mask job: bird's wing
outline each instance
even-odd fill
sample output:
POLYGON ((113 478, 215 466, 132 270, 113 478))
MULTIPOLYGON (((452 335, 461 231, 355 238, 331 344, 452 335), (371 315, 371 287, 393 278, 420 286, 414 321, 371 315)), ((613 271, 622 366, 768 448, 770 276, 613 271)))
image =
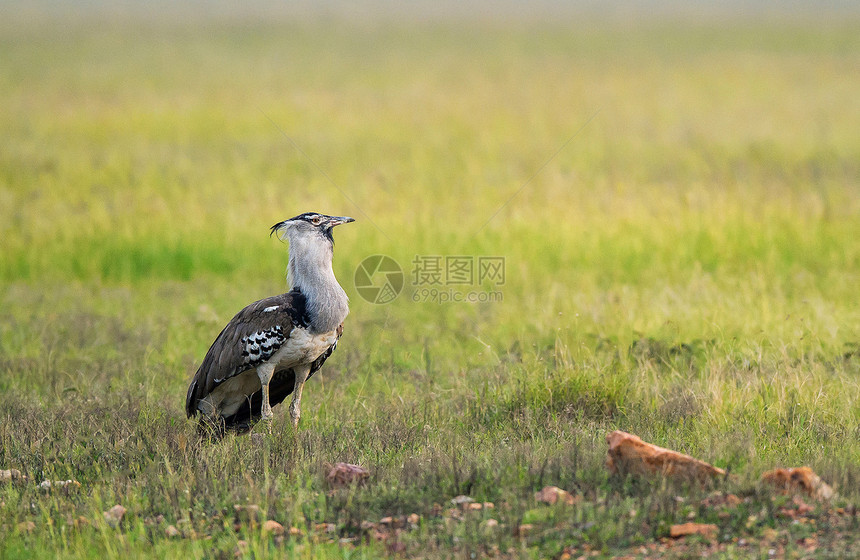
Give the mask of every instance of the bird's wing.
POLYGON ((309 321, 307 315, 304 296, 296 289, 288 293, 263 299, 248 306, 236 314, 213 342, 189 387, 186 400, 186 413, 190 417, 197 413, 199 401, 207 396, 219 385, 228 379, 255 367, 275 354, 288 338, 295 327, 307 326, 309 321))
MULTIPOLYGON (((262 390, 257 390, 241 405, 233 415, 223 418, 226 427, 246 429, 260 417, 262 400, 262 390)), ((275 406, 283 401, 293 392, 295 384, 295 372, 291 369, 280 371, 275 371, 269 386, 270 393, 269 398, 270 406, 275 406)), ((337 341, 343 333, 343 323, 336 330, 337 338, 333 344, 322 354, 312 362, 308 379, 321 368, 324 363, 337 347, 337 341)))

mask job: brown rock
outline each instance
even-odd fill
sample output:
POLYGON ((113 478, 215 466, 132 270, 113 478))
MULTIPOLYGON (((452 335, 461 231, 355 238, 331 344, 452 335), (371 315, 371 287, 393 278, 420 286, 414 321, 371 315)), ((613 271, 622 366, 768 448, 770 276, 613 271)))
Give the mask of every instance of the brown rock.
POLYGON ((81 487, 81 483, 75 480, 68 479, 70 480, 45 480, 39 484, 40 489, 47 491, 54 490, 62 490, 67 493, 71 491, 79 489, 81 487))
POLYGON ((638 436, 616 430, 606 437, 609 444, 607 466, 612 473, 623 473, 641 475, 661 474, 668 477, 689 480, 705 481, 712 478, 726 475, 724 470, 687 455, 644 442, 638 436))
POLYGON ((479 511, 483 509, 483 504, 481 503, 474 502, 468 504, 468 509, 472 511, 479 511))
POLYGON ((302 536, 302 531, 298 527, 292 526, 289 530, 288 532, 291 537, 298 537, 302 536))
POLYGON ((678 538, 690 535, 700 535, 710 540, 715 540, 718 532, 718 527, 712 524, 690 523, 684 523, 686 524, 672 525, 670 529, 670 536, 673 538, 678 538))
POLYGON ((346 463, 335 463, 325 478, 331 486, 340 487, 363 483, 370 477, 369 471, 360 466, 346 463))
POLYGON ((165 533, 168 538, 173 538, 180 537, 181 535, 180 531, 173 525, 167 525, 169 526, 165 529, 165 533))
POLYGON ((4 470, 0 470, 0 482, 25 482, 27 479, 27 477, 21 473, 21 471, 17 469, 6 469, 4 470))
POLYGON ((417 513, 413 513, 408 516, 407 520, 410 525, 416 525, 420 522, 420 517, 417 513))
POLYGON ((283 525, 273 520, 268 520, 263 523, 262 528, 263 532, 277 536, 284 535, 285 529, 283 525))
POLYGON ((540 491, 535 493, 535 500, 539 502, 545 503, 550 505, 554 505, 560 501, 562 504, 569 505, 573 505, 576 500, 574 496, 568 492, 555 486, 546 486, 540 491))
POLYGON ((464 495, 459 495, 451 499, 451 503, 456 506, 462 508, 460 509, 466 510, 470 508, 470 504, 474 502, 474 499, 468 496, 464 495))
POLYGON ((800 467, 796 468, 780 468, 765 472, 761 478, 762 482, 772 485, 786 494, 803 493, 820 500, 830 500, 834 495, 834 490, 808 467, 800 467))
POLYGON ((108 510, 103 513, 104 518, 107 523, 112 527, 117 527, 121 522, 124 516, 127 511, 127 509, 121 505, 117 504, 108 510))

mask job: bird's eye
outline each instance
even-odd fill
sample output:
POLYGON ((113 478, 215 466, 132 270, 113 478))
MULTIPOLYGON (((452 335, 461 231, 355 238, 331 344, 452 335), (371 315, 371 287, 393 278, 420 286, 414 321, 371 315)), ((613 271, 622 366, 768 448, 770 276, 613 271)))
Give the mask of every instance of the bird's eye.
POLYGON ((314 216, 311 221, 313 225, 318 226, 322 222, 322 218, 319 216, 314 216))

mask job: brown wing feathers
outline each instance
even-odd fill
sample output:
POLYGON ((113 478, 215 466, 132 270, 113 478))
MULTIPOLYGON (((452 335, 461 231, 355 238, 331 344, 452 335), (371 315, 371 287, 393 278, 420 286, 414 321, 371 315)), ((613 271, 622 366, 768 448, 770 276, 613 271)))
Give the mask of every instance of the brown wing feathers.
POLYGON ((190 385, 186 401, 186 413, 190 417, 197 413, 198 402, 204 398, 222 382, 247 370, 252 369, 273 355, 282 344, 288 339, 293 328, 299 326, 307 326, 307 319, 304 296, 297 289, 288 293, 263 299, 244 308, 231 320, 214 341, 190 385))

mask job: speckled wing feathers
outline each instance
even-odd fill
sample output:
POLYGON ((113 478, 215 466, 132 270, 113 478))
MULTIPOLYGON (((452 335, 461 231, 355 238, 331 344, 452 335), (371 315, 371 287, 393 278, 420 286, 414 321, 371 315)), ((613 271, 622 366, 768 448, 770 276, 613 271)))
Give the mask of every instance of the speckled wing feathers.
POLYGON ((198 402, 212 392, 218 385, 236 375, 255 367, 272 356, 288 338, 294 327, 307 327, 309 322, 305 306, 305 298, 297 289, 288 293, 263 299, 247 306, 234 317, 220 333, 208 351, 189 388, 186 401, 186 412, 189 417, 197 413, 198 402))
MULTIPOLYGON (((260 416, 262 397, 261 391, 257 391, 231 416, 223 418, 225 426, 241 431, 249 428, 260 416)), ((294 391, 295 375, 291 369, 290 370, 276 371, 270 383, 270 405, 274 407, 286 399, 294 391)), ((337 345, 337 341, 343 333, 343 323, 337 329, 337 339, 329 348, 312 363, 308 378, 321 369, 326 360, 331 356, 337 345)))

